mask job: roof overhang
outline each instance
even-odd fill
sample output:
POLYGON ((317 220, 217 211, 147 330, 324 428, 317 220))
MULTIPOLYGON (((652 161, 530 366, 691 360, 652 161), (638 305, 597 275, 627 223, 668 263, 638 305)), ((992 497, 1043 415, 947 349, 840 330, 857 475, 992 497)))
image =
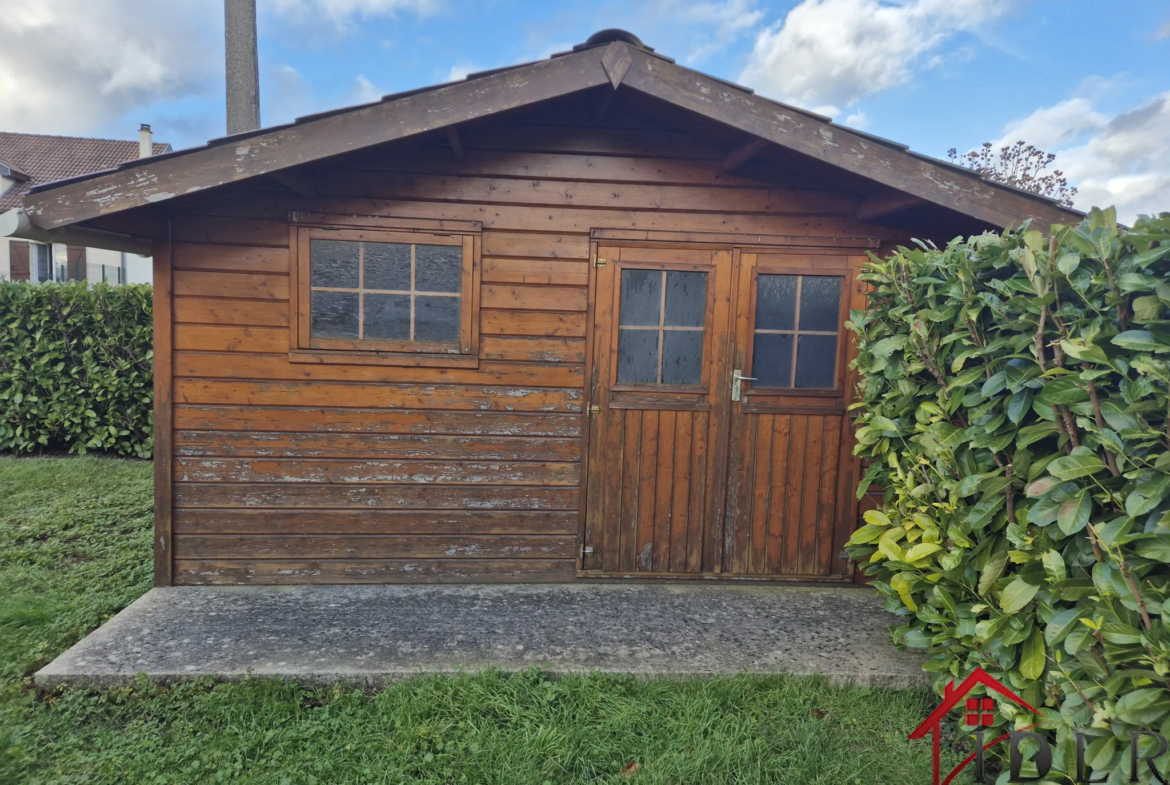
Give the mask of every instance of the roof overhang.
POLYGON ((174 199, 327 158, 453 126, 607 84, 632 89, 894 189, 914 199, 936 204, 1002 228, 1030 219, 1040 227, 1079 221, 1081 215, 1042 197, 983 179, 977 174, 945 162, 909 152, 905 147, 833 124, 828 119, 754 95, 752 91, 674 64, 672 60, 620 40, 523 66, 491 72, 467 80, 385 99, 381 102, 307 118, 295 124, 218 140, 215 144, 156 158, 131 162, 114 171, 35 188, 24 200, 28 220, 41 229, 52 229, 174 199))

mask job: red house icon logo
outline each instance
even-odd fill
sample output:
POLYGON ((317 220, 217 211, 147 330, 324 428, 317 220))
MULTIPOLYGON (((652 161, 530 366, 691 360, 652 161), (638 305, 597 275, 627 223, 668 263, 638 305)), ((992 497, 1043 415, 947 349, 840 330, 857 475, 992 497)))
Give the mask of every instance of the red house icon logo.
MULTIPOLYGON (((984 686, 989 691, 997 693, 1039 717, 1038 711, 981 668, 977 668, 956 687, 954 679, 945 686, 943 702, 907 737, 913 740, 922 739, 929 733, 933 733, 933 785, 948 785, 961 770, 977 757, 981 758, 982 749, 975 751, 958 765, 940 782, 940 725, 945 718, 960 702, 964 702, 966 724, 977 729, 995 724, 995 700, 990 697, 964 697, 978 686, 984 686)), ((1008 737, 1004 736, 986 744, 982 748, 989 747, 1008 737)))

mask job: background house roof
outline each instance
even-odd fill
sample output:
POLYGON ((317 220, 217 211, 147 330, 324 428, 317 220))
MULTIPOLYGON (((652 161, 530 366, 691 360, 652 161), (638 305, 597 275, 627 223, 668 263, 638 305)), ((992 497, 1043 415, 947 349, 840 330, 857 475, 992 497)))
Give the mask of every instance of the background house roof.
MULTIPOLYGON (((0 161, 29 178, 0 197, 0 212, 20 206, 22 198, 33 186, 114 168, 128 161, 137 159, 139 154, 139 141, 131 141, 0 132, 0 161)), ((153 143, 153 151, 156 155, 171 151, 171 145, 163 143, 153 143)))

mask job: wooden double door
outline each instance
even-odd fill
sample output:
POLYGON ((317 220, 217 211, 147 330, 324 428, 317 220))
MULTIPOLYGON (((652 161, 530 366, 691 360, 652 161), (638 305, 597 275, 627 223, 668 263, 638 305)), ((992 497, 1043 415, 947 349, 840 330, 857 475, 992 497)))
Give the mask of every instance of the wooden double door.
POLYGON ((716 575, 773 578, 848 578, 851 568, 840 552, 853 527, 855 471, 846 408, 853 382, 848 368, 850 341, 843 327, 849 308, 863 307, 864 295, 854 275, 864 258, 843 253, 764 252, 727 248, 599 245, 593 292, 589 395, 590 419, 584 543, 581 566, 587 575, 716 575))

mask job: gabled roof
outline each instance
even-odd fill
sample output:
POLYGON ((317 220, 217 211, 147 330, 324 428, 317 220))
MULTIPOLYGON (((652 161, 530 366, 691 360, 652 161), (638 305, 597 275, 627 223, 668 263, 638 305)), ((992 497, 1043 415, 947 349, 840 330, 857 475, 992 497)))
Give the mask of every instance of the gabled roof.
MULTIPOLYGON (((0 132, 0 172, 7 167, 24 176, 12 178, 25 181, 24 187, 17 186, 0 196, 0 212, 20 206, 21 198, 37 185, 111 169, 125 162, 138 159, 140 142, 103 139, 0 132)), ((170 144, 154 143, 154 152, 158 154, 172 150, 170 144)))
POLYGON ((110 171, 35 187, 23 203, 32 223, 44 229, 60 227, 270 174, 318 160, 449 127, 609 84, 653 97, 753 135, 761 146, 776 144, 900 191, 907 200, 922 199, 997 226, 1017 225, 1030 217, 1040 226, 1079 221, 1081 214, 1062 208, 1052 200, 990 181, 961 167, 909 151, 907 147, 837 125, 825 117, 754 95, 752 90, 684 67, 646 47, 628 33, 605 31, 573 50, 542 61, 469 75, 466 80, 387 96, 380 101, 301 118, 292 123, 212 140, 207 145, 126 163, 110 171))

